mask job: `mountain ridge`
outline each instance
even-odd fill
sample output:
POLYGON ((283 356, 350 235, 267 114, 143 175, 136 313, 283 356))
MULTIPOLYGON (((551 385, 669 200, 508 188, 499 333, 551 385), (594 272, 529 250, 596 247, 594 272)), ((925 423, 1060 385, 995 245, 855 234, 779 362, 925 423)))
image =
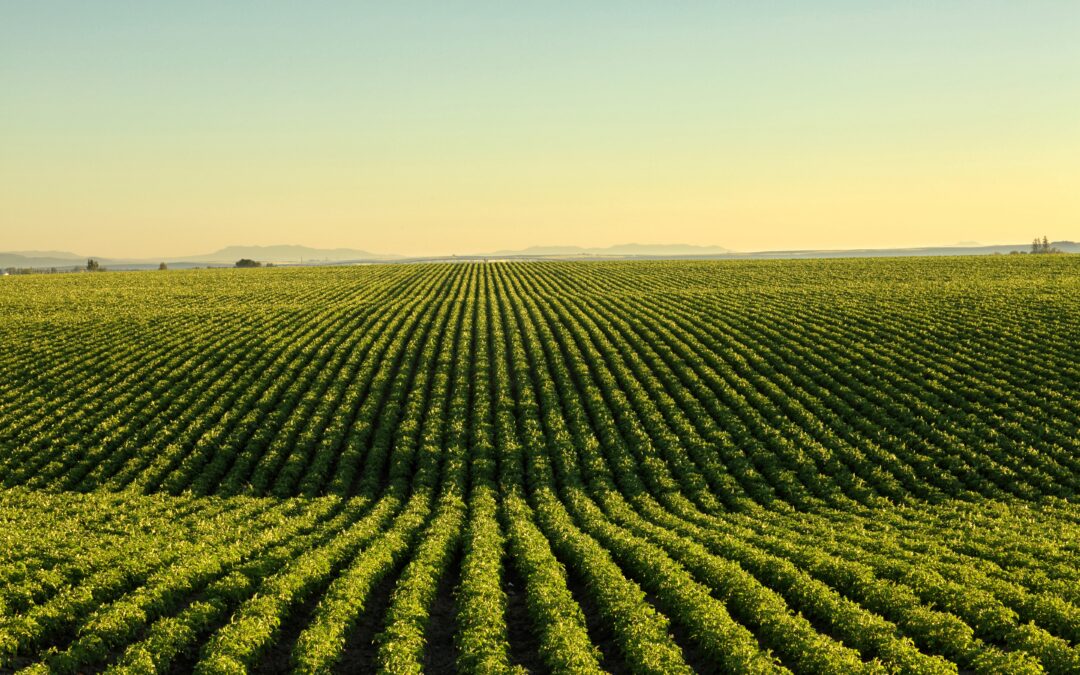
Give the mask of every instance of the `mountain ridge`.
POLYGON ((49 267, 66 268, 81 266, 89 258, 93 258, 106 267, 137 269, 158 265, 162 262, 172 265, 191 266, 206 264, 213 265, 231 265, 241 258, 249 258, 265 262, 279 263, 373 261, 387 261, 401 259, 399 255, 373 253, 359 249, 343 248, 324 249, 299 245, 279 245, 259 246, 231 245, 210 253, 182 256, 127 258, 77 254, 65 251, 22 251, 0 252, 0 268, 45 268, 49 267))
POLYGON ((175 258, 176 261, 206 262, 234 262, 241 258, 249 258, 266 262, 284 262, 319 261, 336 262, 352 260, 384 260, 399 259, 404 257, 396 254, 380 254, 358 249, 346 248, 318 248, 299 245, 230 245, 211 253, 175 258))
MULTIPOLYGON (((353 248, 318 248, 299 245, 227 246, 211 253, 157 258, 113 258, 92 255, 88 256, 64 251, 40 251, 36 250, 0 252, 0 269, 17 268, 63 268, 82 267, 87 258, 94 258, 103 266, 114 269, 153 269, 161 262, 180 268, 202 266, 230 266, 242 258, 283 265, 471 259, 510 258, 630 259, 776 259, 972 255, 1005 254, 1018 251, 1026 252, 1031 244, 919 247, 903 248, 817 249, 740 252, 718 246, 705 246, 681 244, 644 244, 630 243, 603 247, 561 246, 532 246, 521 249, 504 249, 488 253, 447 256, 405 256, 394 254, 380 254, 353 248)), ((1052 245, 1067 253, 1080 253, 1080 241, 1054 241, 1052 245)))

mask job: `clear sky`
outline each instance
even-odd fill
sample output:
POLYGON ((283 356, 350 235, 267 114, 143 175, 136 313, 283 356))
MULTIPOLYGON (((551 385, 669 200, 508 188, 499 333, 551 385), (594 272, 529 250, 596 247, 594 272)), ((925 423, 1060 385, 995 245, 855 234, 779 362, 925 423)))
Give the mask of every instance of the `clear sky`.
POLYGON ((192 255, 230 244, 294 243, 410 254, 464 253, 547 244, 606 245, 625 242, 712 244, 741 250, 938 245, 962 242, 1022 243, 1045 233, 1053 239, 1080 239, 1080 2, 1043 0, 674 2, 332 2, 1 0, 0 5, 0 250, 57 249, 106 256, 192 255))

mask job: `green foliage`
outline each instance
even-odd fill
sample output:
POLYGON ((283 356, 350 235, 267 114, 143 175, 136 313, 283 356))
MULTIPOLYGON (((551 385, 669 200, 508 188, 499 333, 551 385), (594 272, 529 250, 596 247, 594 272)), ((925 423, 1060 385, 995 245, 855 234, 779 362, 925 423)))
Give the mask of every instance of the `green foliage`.
POLYGON ((1051 246, 1051 245, 1047 237, 1043 236, 1041 240, 1038 237, 1033 240, 1031 251, 1032 254, 1057 254, 1064 253, 1059 248, 1051 246))
POLYGON ((428 672, 692 672, 1080 673, 1080 397, 1080 261, 1073 256, 741 262, 495 263, 276 269, 252 276, 229 269, 112 275, 35 275, 0 288, 0 603, 0 670, 240 673, 254 670, 428 672))

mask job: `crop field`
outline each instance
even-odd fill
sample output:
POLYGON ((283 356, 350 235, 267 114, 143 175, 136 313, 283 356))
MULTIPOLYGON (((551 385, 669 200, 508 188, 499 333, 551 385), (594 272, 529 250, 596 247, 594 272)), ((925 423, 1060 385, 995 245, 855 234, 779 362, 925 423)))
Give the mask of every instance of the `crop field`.
POLYGON ((1080 665, 1080 255, 752 262, 513 262, 80 274, 0 278, 0 672, 509 672, 1078 673, 1080 665))

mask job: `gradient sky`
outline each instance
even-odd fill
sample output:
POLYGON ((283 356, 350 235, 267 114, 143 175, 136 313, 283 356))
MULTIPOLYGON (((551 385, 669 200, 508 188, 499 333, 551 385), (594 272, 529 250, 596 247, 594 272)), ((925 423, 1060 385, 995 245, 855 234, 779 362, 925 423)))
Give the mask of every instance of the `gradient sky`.
POLYGON ((209 251, 225 245, 290 243, 411 254, 463 253, 548 244, 607 245, 626 242, 712 244, 742 250, 940 245, 962 242, 1022 243, 1045 233, 1053 239, 1080 239, 1080 1, 759 2, 207 2, 0 0, 0 250, 57 249, 104 256, 182 255, 209 251))

